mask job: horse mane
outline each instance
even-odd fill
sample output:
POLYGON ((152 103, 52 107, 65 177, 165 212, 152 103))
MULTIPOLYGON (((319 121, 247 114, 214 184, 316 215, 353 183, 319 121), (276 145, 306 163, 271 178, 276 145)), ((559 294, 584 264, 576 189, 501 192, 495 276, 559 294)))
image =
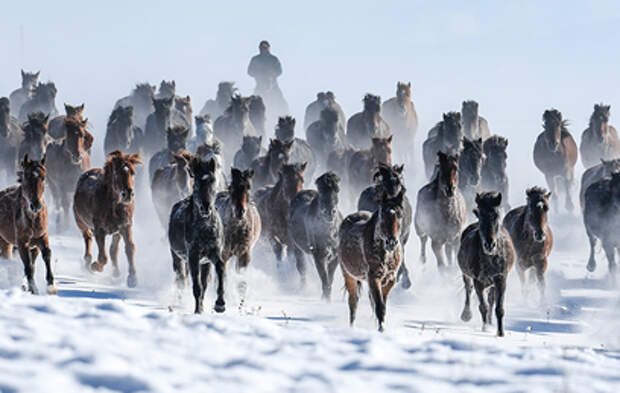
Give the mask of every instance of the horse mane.
POLYGON ((181 135, 184 133, 189 133, 189 129, 187 127, 180 125, 174 125, 176 126, 168 127, 166 130, 166 134, 169 135, 181 135))
POLYGON ((74 130, 85 131, 85 127, 87 123, 88 119, 81 120, 75 117, 65 117, 64 124, 65 122, 65 127, 69 130, 74 130))
POLYGON ((135 175, 135 165, 142 165, 142 162, 140 154, 123 154, 123 152, 119 150, 116 150, 108 154, 107 159, 105 163, 103 168, 105 174, 110 173, 113 169, 113 165, 121 159, 128 167, 132 175, 135 175))
POLYGON ((323 189, 328 189, 332 190, 339 191, 339 187, 340 179, 333 171, 330 171, 325 173, 316 179, 315 183, 320 192, 323 189))
POLYGON ((539 186, 536 186, 529 188, 526 191, 526 195, 528 200, 528 204, 530 202, 536 202, 541 200, 548 192, 549 191, 544 188, 539 186))
POLYGON ((375 95, 368 93, 364 96, 363 100, 364 106, 364 110, 371 110, 375 109, 376 110, 380 110, 381 104, 381 100, 380 96, 375 95))
POLYGON ((229 105, 226 109, 224 113, 227 115, 232 115, 234 105, 235 106, 239 106, 242 102, 243 98, 240 94, 236 93, 231 96, 230 104, 229 105))
POLYGON ((25 133, 27 134, 32 131, 35 126, 43 129, 47 132, 47 123, 49 116, 40 111, 35 112, 28 113, 28 119, 23 127, 25 133))
POLYGON ((286 129, 289 130, 293 130, 293 134, 296 122, 295 118, 289 115, 286 116, 280 117, 279 117, 276 130, 286 129))
POLYGON ((590 118, 589 124, 591 126, 595 124, 595 122, 600 121, 606 122, 610 120, 609 119, 610 105, 605 105, 602 103, 598 104, 594 104, 594 110, 590 118))
POLYGON ((131 106, 117 106, 112 112, 108 120, 107 125, 109 127, 114 123, 120 120, 123 116, 129 109, 129 107, 132 113, 133 111, 133 107, 131 106))
POLYGON ((491 149, 494 147, 499 147, 503 149, 508 145, 508 139, 504 137, 497 135, 493 135, 485 140, 483 145, 485 150, 486 151, 491 149))
POLYGON ((550 126, 555 124, 559 124, 563 131, 567 131, 567 127, 569 123, 568 120, 564 120, 562 117, 562 113, 558 110, 553 108, 552 109, 546 110, 543 115, 543 126, 545 130, 550 126))
POLYGON ((207 153, 213 153, 218 155, 221 154, 222 149, 222 145, 218 140, 214 139, 212 143, 205 143, 199 146, 196 151, 196 155, 201 156, 205 155, 207 153))

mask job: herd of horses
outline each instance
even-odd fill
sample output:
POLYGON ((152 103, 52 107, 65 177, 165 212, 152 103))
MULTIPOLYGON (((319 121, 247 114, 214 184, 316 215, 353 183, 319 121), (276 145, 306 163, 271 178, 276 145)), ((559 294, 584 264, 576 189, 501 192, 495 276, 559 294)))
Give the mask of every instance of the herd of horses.
POLYGON ((48 232, 48 211, 44 196, 46 187, 52 200, 58 229, 66 229, 73 218, 84 240, 84 265, 90 272, 101 272, 111 257, 114 276, 120 276, 118 257, 121 238, 129 265, 126 285, 134 288, 138 283, 132 230, 138 184, 148 182, 154 209, 168 236, 173 269, 179 289, 191 278, 196 313, 201 313, 212 264, 217 278, 216 312, 224 312, 227 262, 235 256, 238 273, 250 265, 253 247, 260 241, 271 247, 280 267, 288 257, 296 264, 302 286, 306 283, 306 255, 313 258, 325 301, 330 298, 334 276, 340 265, 348 295, 350 323, 354 323, 362 282, 367 282, 379 330, 383 330, 388 295, 398 282, 405 290, 411 286, 404 250, 413 229, 421 242, 421 263, 427 262, 426 246, 429 239, 440 273, 458 263, 465 286, 464 322, 471 319, 470 294, 475 288, 484 327, 491 323, 494 307, 498 334, 503 336, 503 306, 507 275, 515 264, 524 292, 530 274, 544 300, 546 262, 553 246, 553 236, 547 219, 550 207, 560 212, 560 195, 568 212, 574 209, 571 192, 578 155, 587 169, 581 180, 580 205, 591 249, 587 270, 595 270, 594 250, 599 239, 605 252, 612 281, 616 274, 615 252, 620 243, 620 145, 616 131, 609 123, 610 106, 596 104, 588 127, 583 133, 579 150, 559 110, 547 109, 543 115, 543 130, 533 145, 534 164, 545 176, 549 190, 538 186, 525 190, 526 204, 512 209, 508 203, 507 138, 492 134, 475 101, 464 101, 460 112, 449 112, 430 130, 422 146, 425 175, 428 181, 411 201, 405 185, 403 162, 413 169, 412 153, 419 124, 409 83, 398 82, 395 96, 382 104, 379 96, 368 94, 363 98, 363 110, 347 119, 333 92, 320 92, 305 111, 304 138, 299 137, 293 116, 281 116, 275 127, 275 137, 267 141, 266 108, 261 96, 240 96, 232 81, 219 83, 217 95, 194 117, 190 97, 177 96, 175 82, 162 81, 159 87, 139 83, 129 96, 119 99, 108 119, 103 146, 107 159, 102 168, 90 168, 94 139, 82 105, 65 105, 65 115, 59 115, 55 105, 56 88, 53 82, 39 83, 39 73, 22 73, 22 87, 0 100, 0 170, 7 182, 17 173, 18 183, 0 192, 0 254, 9 259, 16 248, 23 262, 28 291, 38 293, 34 278, 34 262, 40 252, 47 267, 47 292, 56 294, 48 232), (355 211, 346 217, 340 212, 343 204, 355 211), (99 250, 95 260, 92 255, 93 236, 99 250), (108 256, 105 237, 112 236, 108 256))

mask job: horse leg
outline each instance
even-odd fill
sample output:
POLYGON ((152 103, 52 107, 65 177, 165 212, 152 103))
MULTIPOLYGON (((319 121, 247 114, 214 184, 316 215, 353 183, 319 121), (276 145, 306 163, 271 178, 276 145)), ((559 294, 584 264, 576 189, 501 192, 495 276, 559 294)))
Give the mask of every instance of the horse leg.
POLYGON ((339 260, 337 256, 334 256, 328 261, 327 266, 327 274, 328 272, 327 281, 329 290, 328 295, 328 300, 330 299, 333 280, 335 271, 339 263, 339 260))
POLYGON ((95 240, 97 244, 98 248, 98 257, 96 262, 93 262, 90 266, 91 271, 99 271, 99 272, 103 271, 104 266, 107 262, 107 258, 105 246, 105 238, 106 234, 104 230, 100 228, 95 228, 95 240))
POLYGON ((516 268, 521 286, 521 293, 524 300, 527 295, 526 286, 527 285, 526 280, 526 270, 521 266, 524 266, 522 259, 518 259, 516 264, 516 268))
POLYGON ((4 240, 4 239, 0 238, 0 257, 7 259, 11 259, 12 257, 12 252, 13 246, 4 240))
POLYGON ((426 235, 421 235, 420 237, 421 249, 420 260, 422 264, 425 264, 427 260, 426 255, 426 246, 428 238, 428 236, 426 235))
POLYGON ((128 270, 127 287, 133 288, 137 286, 137 279, 135 262, 134 258, 135 252, 135 245, 133 241, 131 226, 127 226, 121 230, 121 236, 122 236, 125 248, 125 252, 128 262, 128 270))
POLYGON ((200 276, 201 286, 202 290, 200 296, 200 301, 203 305, 204 301, 204 297, 207 290, 208 284, 210 276, 211 263, 206 263, 201 265, 200 266, 200 276))
POLYGON ((436 258, 438 266, 440 273, 444 273, 446 269, 446 266, 444 258, 444 244, 434 239, 431 239, 431 246, 436 258))
POLYGON ((186 279, 184 262, 172 249, 171 252, 173 263, 173 270, 176 275, 176 282, 177 288, 182 289, 185 285, 185 277, 186 279))
POLYGON ((195 313, 199 314, 203 312, 203 300, 202 292, 203 290, 200 277, 200 260, 199 251, 196 246, 192 246, 189 251, 188 260, 189 267, 192 283, 193 294, 195 301, 195 313))
POLYGON ((403 246, 402 254, 401 263, 399 267, 396 280, 401 282, 401 284, 402 288, 406 290, 410 288, 411 286, 411 281, 409 276, 409 272, 406 266, 405 261, 404 255, 405 253, 404 247, 403 246))
POLYGON ((251 252, 247 251, 238 256, 237 259, 236 269, 237 273, 241 273, 245 271, 249 265, 251 259, 250 257, 250 253, 251 252))
MULTIPOLYGON (((48 294, 57 294, 57 287, 56 289, 51 263, 51 250, 49 244, 49 239, 47 235, 37 240, 37 245, 41 252, 46 268, 46 276, 47 288, 46 290, 48 294)), ((31 263, 35 263, 35 258, 33 258, 31 263)))
POLYGON ((571 213, 574 211, 574 204, 573 204, 571 192, 573 187, 573 178, 574 176, 571 170, 563 179, 564 181, 564 186, 566 194, 565 196, 566 198, 566 204, 565 206, 568 212, 571 213))
POLYGON ((120 272, 118 264, 118 257, 119 245, 121 237, 120 234, 117 233, 113 235, 109 251, 113 266, 113 277, 120 277, 120 272))
POLYGON ((590 254, 587 266, 587 270, 590 272, 594 272, 596 269, 596 261, 595 256, 596 240, 597 240, 595 236, 587 231, 590 247, 590 254))
POLYGON ((283 254, 284 250, 282 243, 278 240, 272 237, 271 239, 270 237, 270 242, 272 246, 272 248, 276 257, 278 267, 280 267, 283 258, 283 254))
POLYGON ((547 258, 542 258, 536 261, 535 264, 537 282, 540 295, 540 300, 543 305, 545 301, 545 286, 546 288, 545 279, 545 274, 547 267, 547 258))
POLYGON ((470 308, 470 299, 473 286, 473 279, 463 274, 463 279, 465 287, 465 303, 464 308, 461 315, 461 320, 468 323, 472 316, 470 308))
POLYGON ((610 278, 612 285, 615 285, 615 277, 617 269, 617 265, 615 259, 615 246, 607 241, 603 241, 603 246, 608 262, 610 278))
POLYGON ((495 303, 496 297, 496 290, 494 286, 491 286, 488 291, 487 297, 488 299, 488 303, 487 301, 488 307, 487 320, 489 325, 493 325, 492 317, 492 313, 493 307, 495 303))
POLYGON ((376 317, 378 321, 378 328, 379 332, 383 332, 384 328, 385 312, 386 310, 384 298, 382 291, 381 278, 372 278, 372 276, 368 280, 369 284, 369 288, 371 299, 373 304, 376 317))
POLYGON ((70 216, 71 199, 71 194, 63 191, 62 196, 62 202, 63 218, 62 229, 64 230, 69 228, 70 216))
POLYGON ((30 251, 27 245, 19 245, 19 253, 23 263, 24 267, 24 273, 27 280, 27 285, 28 285, 27 289, 33 294, 38 295, 38 290, 35 283, 34 278, 34 261, 32 261, 30 251))
POLYGON ((504 297, 506 286, 506 280, 505 276, 496 276, 494 282, 495 294, 496 296, 495 303, 496 301, 495 308, 497 323, 497 335, 503 338, 504 334, 503 322, 504 312, 503 304, 504 302, 504 297))
POLYGON ((226 264, 220 257, 219 252, 215 252, 210 256, 210 260, 215 262, 215 270, 218 278, 217 291, 217 297, 214 308, 217 313, 221 313, 225 311, 224 288, 226 264))
POLYGON ((556 180, 555 177, 547 174, 545 174, 545 177, 548 187, 552 192, 552 201, 554 208, 555 213, 559 212, 559 208, 558 204, 559 200, 558 195, 556 184, 556 180))
MULTIPOLYGON (((331 288, 331 283, 329 280, 329 276, 327 266, 327 256, 322 250, 318 250, 315 252, 313 252, 313 257, 318 274, 321 281, 322 289, 322 299, 329 302, 330 298, 331 288)), ((296 258, 299 250, 303 259, 303 252, 295 245, 295 252, 296 258)))
POLYGON ((479 280, 474 280, 474 286, 479 302, 479 309, 482 319, 483 323, 482 330, 485 331, 488 324, 488 319, 487 321, 488 313, 488 308, 486 299, 484 295, 484 286, 479 280))
POLYGON ((348 300, 349 308, 349 317, 350 326, 353 326, 356 316, 356 312, 359 299, 359 288, 358 281, 343 270, 343 274, 345 282, 345 286, 349 296, 348 300))
MULTIPOLYGON (((292 245, 296 262, 296 267, 300 275, 300 282, 301 288, 304 288, 306 283, 306 272, 305 257, 304 252, 295 245, 292 245)), ((321 274, 322 272, 317 263, 317 269, 322 282, 324 278, 321 274)), ((325 273, 323 265, 323 273, 327 274, 325 273)), ((316 259, 315 262, 316 264, 316 259)))

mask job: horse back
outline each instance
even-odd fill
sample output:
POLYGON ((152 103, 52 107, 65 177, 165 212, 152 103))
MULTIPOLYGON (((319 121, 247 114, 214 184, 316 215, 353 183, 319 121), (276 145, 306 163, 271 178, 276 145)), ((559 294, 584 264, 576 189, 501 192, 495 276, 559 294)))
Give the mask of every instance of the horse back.
POLYGON ((365 237, 366 227, 369 223, 372 216, 369 212, 364 211, 350 214, 345 218, 342 223, 339 230, 339 251, 341 259, 341 265, 346 272, 358 279, 365 279, 368 271, 368 263, 365 257, 365 237))

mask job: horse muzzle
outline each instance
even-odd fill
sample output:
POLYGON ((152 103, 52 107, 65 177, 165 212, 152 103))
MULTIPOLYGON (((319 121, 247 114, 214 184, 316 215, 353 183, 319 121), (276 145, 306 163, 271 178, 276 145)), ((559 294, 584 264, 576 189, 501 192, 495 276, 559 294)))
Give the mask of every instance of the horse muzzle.
POLYGON ((493 255, 495 252, 497 248, 497 243, 495 240, 491 241, 486 241, 486 240, 482 242, 482 250, 484 254, 489 255, 493 255))
POLYGON ((534 232, 534 240, 539 243, 541 243, 545 241, 546 239, 546 235, 545 233, 541 231, 542 232, 534 232))
POLYGON ((128 190, 130 191, 123 191, 120 193, 121 201, 121 202, 125 203, 129 203, 133 200, 134 196, 134 194, 133 190, 128 190))
POLYGON ((42 204, 38 202, 31 202, 29 205, 29 207, 30 211, 36 214, 37 213, 42 209, 42 204))

